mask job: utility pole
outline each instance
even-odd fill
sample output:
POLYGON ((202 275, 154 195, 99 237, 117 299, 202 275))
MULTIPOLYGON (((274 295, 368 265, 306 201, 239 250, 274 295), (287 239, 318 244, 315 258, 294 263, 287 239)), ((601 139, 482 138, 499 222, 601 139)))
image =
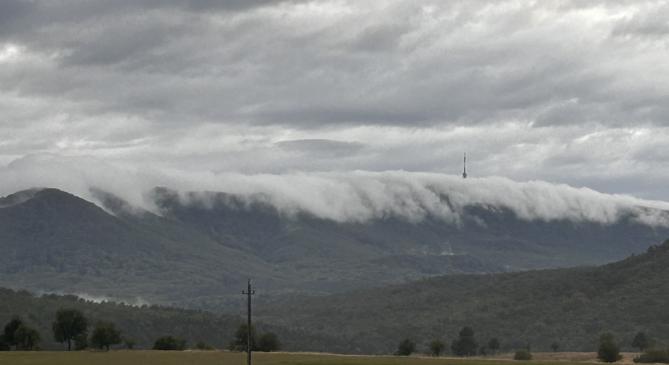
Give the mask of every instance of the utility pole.
POLYGON ((251 296, 255 294, 255 290, 253 290, 251 285, 251 281, 249 278, 246 292, 245 290, 241 293, 247 296, 247 365, 252 365, 252 339, 251 341, 252 335, 251 331, 252 321, 252 311, 251 296))

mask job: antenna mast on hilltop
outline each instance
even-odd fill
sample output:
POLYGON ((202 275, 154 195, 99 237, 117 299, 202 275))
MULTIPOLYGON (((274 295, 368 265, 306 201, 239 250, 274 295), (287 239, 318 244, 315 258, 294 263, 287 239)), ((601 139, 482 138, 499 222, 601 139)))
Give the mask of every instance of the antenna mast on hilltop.
POLYGON ((252 315, 251 296, 255 294, 255 290, 252 289, 251 281, 249 278, 248 283, 247 290, 241 293, 247 296, 247 365, 251 365, 252 359, 252 341, 251 336, 252 338, 252 332, 251 328, 252 324, 252 315))
POLYGON ((464 180, 465 179, 467 178, 466 165, 466 152, 464 153, 463 164, 463 172, 462 176, 464 180))

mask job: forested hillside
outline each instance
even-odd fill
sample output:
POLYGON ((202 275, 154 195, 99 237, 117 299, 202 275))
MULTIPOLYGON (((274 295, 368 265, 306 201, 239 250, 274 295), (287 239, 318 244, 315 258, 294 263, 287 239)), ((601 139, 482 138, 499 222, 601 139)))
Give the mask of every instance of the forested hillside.
MULTIPOLYGON (((186 340, 189 347, 193 347, 200 341, 217 348, 226 348, 240 324, 245 323, 245 317, 234 315, 218 315, 207 312, 155 306, 132 306, 110 302, 96 303, 72 296, 48 295, 36 296, 28 292, 0 288, 0 326, 4 326, 12 317, 19 316, 30 326, 39 330, 42 340, 39 346, 43 349, 65 349, 65 345, 56 343, 53 338, 52 325, 57 311, 62 308, 75 309, 80 310, 87 318, 91 328, 98 321, 109 321, 115 324, 124 339, 129 339, 135 342, 136 348, 151 348, 158 337, 170 335, 186 340)), ((312 350, 321 348, 325 342, 344 352, 347 345, 333 336, 316 335, 290 330, 275 326, 259 323, 255 325, 259 332, 270 331, 276 333, 285 349, 300 350, 312 350)))
POLYGON ((434 278, 412 283, 314 298, 298 298, 263 307, 262 315, 266 321, 294 328, 303 328, 341 336, 356 344, 350 351, 387 353, 393 351, 401 339, 410 338, 424 346, 433 339, 453 340, 462 326, 472 326, 481 346, 494 336, 501 340, 503 350, 531 346, 533 350, 549 350, 552 343, 557 342, 563 350, 594 350, 598 334, 607 331, 615 333, 627 349, 636 331, 644 331, 660 342, 669 341, 669 312, 667 308, 669 297, 669 240, 662 245, 650 248, 647 253, 599 267, 548 270, 482 275, 459 275, 434 278))
MULTIPOLYGON (((296 293, 327 294, 410 281, 445 274, 482 273, 604 263, 628 256, 669 235, 669 227, 644 225, 630 215, 623 215, 610 224, 587 221, 521 219, 512 210, 481 205, 468 206, 457 224, 430 215, 416 222, 390 215, 362 222, 338 222, 303 213, 286 215, 260 197, 246 199, 225 193, 207 192, 179 194, 164 187, 152 190, 150 198, 155 204, 155 212, 139 209, 110 194, 96 190, 98 205, 57 189, 36 189, 19 192, 0 199, 0 285, 17 289, 102 296, 130 302, 144 302, 218 311, 234 305, 241 285, 251 276, 263 295, 280 296, 296 293)), ((442 204, 449 205, 449 196, 442 196, 442 204)))

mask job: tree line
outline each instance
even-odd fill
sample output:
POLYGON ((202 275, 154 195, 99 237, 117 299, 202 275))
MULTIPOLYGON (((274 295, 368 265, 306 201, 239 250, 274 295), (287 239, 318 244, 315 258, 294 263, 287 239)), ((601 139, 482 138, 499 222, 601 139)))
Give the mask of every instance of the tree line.
MULTIPOLYGON (((55 341, 64 345, 67 351, 82 350, 89 348, 108 351, 112 346, 123 344, 124 348, 132 350, 135 346, 135 341, 129 338, 123 337, 121 332, 112 321, 97 321, 91 326, 89 321, 82 312, 76 309, 63 308, 57 311, 51 326, 52 334, 55 341)), ((32 351, 40 349, 39 345, 42 340, 41 333, 19 316, 14 316, 4 327, 0 337, 0 351, 32 351)), ((281 345, 277 335, 272 332, 267 332, 257 335, 255 327, 251 327, 252 350, 268 352, 279 350, 281 345)), ((171 335, 156 338, 152 348, 156 350, 173 350, 178 351, 187 349, 187 341, 171 335)), ((227 348, 232 351, 246 351, 248 327, 241 324, 227 348)), ((198 341, 193 348, 200 350, 211 350, 214 348, 202 341, 198 341)))
MULTIPOLYGON (((501 343, 498 338, 491 338, 481 346, 475 336, 474 330, 467 326, 460 330, 456 339, 451 342, 450 346, 451 354, 460 357, 494 355, 501 349, 501 343)), ((643 332, 638 332, 632 341, 630 345, 643 353, 633 360, 639 363, 669 363, 669 349, 658 349, 656 343, 643 332)), ((611 333, 603 333, 599 338, 597 356, 600 361, 611 363, 619 361, 622 357, 620 353, 620 345, 611 333)), ((401 356, 409 356, 417 351, 417 344, 409 338, 401 340, 394 355, 401 356)), ((447 344, 440 339, 434 339, 428 345, 429 354, 436 357, 446 354, 447 344)), ((517 349, 514 354, 514 360, 532 360, 531 347, 528 343, 524 348, 517 349)), ((560 347, 559 342, 553 342, 550 348, 556 353, 560 347)))

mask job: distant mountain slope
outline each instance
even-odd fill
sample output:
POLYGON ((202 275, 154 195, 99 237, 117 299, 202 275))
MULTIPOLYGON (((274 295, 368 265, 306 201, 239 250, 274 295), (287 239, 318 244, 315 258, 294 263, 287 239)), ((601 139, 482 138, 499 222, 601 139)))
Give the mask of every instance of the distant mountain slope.
POLYGON ((644 250, 651 244, 669 236, 669 227, 644 225, 630 215, 609 224, 586 221, 521 219, 511 210, 479 204, 468 206, 457 224, 430 215, 416 222, 391 215, 366 221, 343 222, 321 218, 300 211, 290 215, 278 210, 259 196, 252 199, 218 192, 179 193, 165 188, 155 188, 150 196, 157 213, 140 209, 104 191, 92 191, 99 205, 56 189, 32 189, 0 198, 0 285, 39 291, 74 293, 218 310, 237 302, 239 287, 250 277, 256 280, 260 294, 273 296, 298 292, 325 294, 415 280, 434 275, 495 272, 604 263, 644 250))
POLYGON ((93 295, 157 301, 168 303, 185 297, 222 292, 224 288, 244 282, 249 271, 254 271, 268 278, 272 276, 262 261, 249 254, 219 244, 200 233, 180 227, 160 217, 144 212, 130 218, 112 215, 92 203, 56 189, 45 189, 31 192, 31 198, 10 196, 0 201, 0 226, 0 271, 2 284, 14 287, 56 292, 85 293, 93 295))
POLYGON ((634 334, 641 329, 662 343, 669 341, 669 313, 666 309, 669 302, 669 240, 662 245, 650 248, 647 253, 599 267, 563 269, 480 275, 456 275, 432 278, 412 283, 313 298, 299 297, 264 306, 260 315, 267 321, 289 327, 317 330, 321 333, 336 334, 356 344, 348 350, 352 352, 392 352, 399 340, 409 337, 423 345, 435 338, 453 340, 460 328, 467 325, 473 327, 481 344, 493 337, 499 338, 507 349, 519 348, 530 344, 533 350, 548 350, 551 342, 558 342, 563 350, 593 350, 599 333, 609 331, 616 333, 624 346, 628 347, 634 334))

